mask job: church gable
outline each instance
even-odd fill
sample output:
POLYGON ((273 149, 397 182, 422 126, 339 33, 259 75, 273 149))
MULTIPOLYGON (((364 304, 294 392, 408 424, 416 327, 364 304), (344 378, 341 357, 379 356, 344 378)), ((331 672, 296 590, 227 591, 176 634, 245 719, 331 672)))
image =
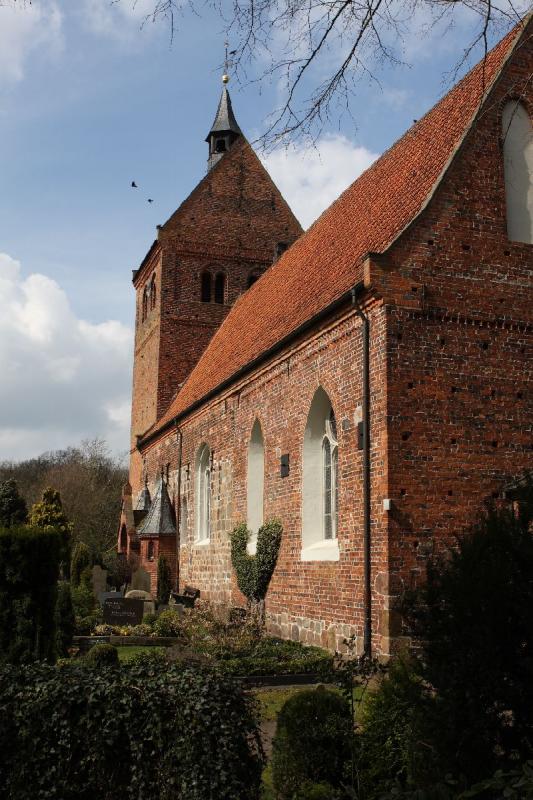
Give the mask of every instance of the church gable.
POLYGON ((160 241, 170 243, 174 248, 203 246, 210 252, 239 254, 264 261, 267 252, 271 263, 275 256, 277 243, 289 246, 302 234, 302 228, 268 173, 245 138, 241 136, 210 171, 160 230, 160 241))

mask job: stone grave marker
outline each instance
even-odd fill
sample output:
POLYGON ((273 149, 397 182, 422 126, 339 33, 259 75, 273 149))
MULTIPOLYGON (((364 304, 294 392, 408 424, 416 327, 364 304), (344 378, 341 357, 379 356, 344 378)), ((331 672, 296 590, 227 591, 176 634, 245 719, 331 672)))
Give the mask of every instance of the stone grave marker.
POLYGON ((145 592, 150 593, 151 587, 150 575, 143 567, 139 567, 132 575, 131 584, 131 590, 140 590, 145 592))
POLYGON ((104 592, 106 592, 107 586, 107 570, 102 569, 99 565, 95 565, 92 569, 92 585, 94 594, 97 598, 104 592))
POLYGON ((127 625, 136 625, 141 623, 144 613, 144 601, 140 598, 115 598, 113 599, 107 598, 104 604, 103 611, 104 620, 105 624, 122 626, 127 625))

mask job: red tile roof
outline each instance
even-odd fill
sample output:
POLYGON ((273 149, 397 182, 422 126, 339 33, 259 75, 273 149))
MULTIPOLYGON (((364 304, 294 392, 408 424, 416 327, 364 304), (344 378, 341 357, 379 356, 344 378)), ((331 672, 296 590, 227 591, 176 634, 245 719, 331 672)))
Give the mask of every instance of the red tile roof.
POLYGON ((238 300, 213 338, 183 387, 176 396, 163 416, 148 433, 155 433, 230 378, 237 372, 344 294, 362 279, 362 263, 368 252, 384 252, 423 209, 431 197, 450 161, 472 124, 485 91, 490 89, 523 31, 522 25, 512 31, 430 111, 368 169, 327 209, 304 235, 238 300))

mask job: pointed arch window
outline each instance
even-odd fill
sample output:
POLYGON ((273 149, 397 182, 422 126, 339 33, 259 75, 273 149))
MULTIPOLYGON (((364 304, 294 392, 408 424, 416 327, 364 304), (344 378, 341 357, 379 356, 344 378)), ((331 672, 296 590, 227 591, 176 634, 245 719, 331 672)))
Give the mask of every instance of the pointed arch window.
POLYGON ((180 507, 180 545, 185 546, 188 540, 188 503, 187 496, 184 494, 181 498, 180 507))
POLYGON ((203 444, 199 449, 196 460, 196 539, 197 543, 204 543, 208 542, 210 538, 211 516, 211 455, 210 450, 207 444, 203 444))
POLYGON ((157 295, 155 274, 153 275, 150 284, 150 310, 153 310, 155 308, 156 304, 157 295))
POLYGON ((247 282, 247 288, 249 288, 258 280, 261 275, 262 274, 260 270, 254 270, 248 275, 247 282))
POLYGON ((143 322, 146 320, 148 312, 148 288, 149 287, 145 286, 142 297, 142 304, 141 319, 143 322))
POLYGON ((337 539, 338 515, 338 446, 335 414, 328 396, 320 387, 315 394, 309 412, 304 435, 303 452, 302 532, 302 560, 339 560, 339 551, 337 539))
POLYGON ((515 100, 505 104, 502 115, 502 124, 507 224, 508 236, 509 240, 533 244, 533 125, 527 110, 523 104, 515 100))
POLYGON ((201 278, 201 302, 211 302, 211 293, 212 277, 210 273, 206 271, 202 273, 201 278))
POLYGON ((216 275, 215 279, 214 290, 214 297, 215 303, 224 304, 225 300, 226 277, 224 273, 221 272, 216 275))
POLYGON ((251 536, 248 546, 248 552, 251 554, 255 553, 257 545, 257 533, 263 523, 264 505, 264 442, 260 423, 257 419, 253 425, 248 447, 247 480, 247 523, 251 536))

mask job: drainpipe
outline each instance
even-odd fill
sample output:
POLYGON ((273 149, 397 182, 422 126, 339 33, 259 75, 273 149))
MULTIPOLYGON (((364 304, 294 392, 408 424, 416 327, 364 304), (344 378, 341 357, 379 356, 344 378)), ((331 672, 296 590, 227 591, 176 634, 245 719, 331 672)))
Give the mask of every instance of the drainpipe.
POLYGON ((183 434, 181 429, 177 427, 178 443, 178 469, 177 492, 178 493, 176 508, 176 592, 179 593, 179 582, 180 560, 180 537, 181 515, 181 480, 182 458, 183 434))
POLYGON ((363 439, 363 484, 364 518, 363 560, 364 564, 364 618, 363 641, 363 657, 370 659, 372 655, 372 636, 371 613, 372 607, 371 584, 371 522, 370 517, 371 509, 370 458, 370 370, 369 361, 370 323, 368 317, 363 311, 357 299, 357 287, 354 287, 351 292, 352 306, 362 322, 362 336, 363 354, 362 377, 363 388, 362 405, 363 439))

